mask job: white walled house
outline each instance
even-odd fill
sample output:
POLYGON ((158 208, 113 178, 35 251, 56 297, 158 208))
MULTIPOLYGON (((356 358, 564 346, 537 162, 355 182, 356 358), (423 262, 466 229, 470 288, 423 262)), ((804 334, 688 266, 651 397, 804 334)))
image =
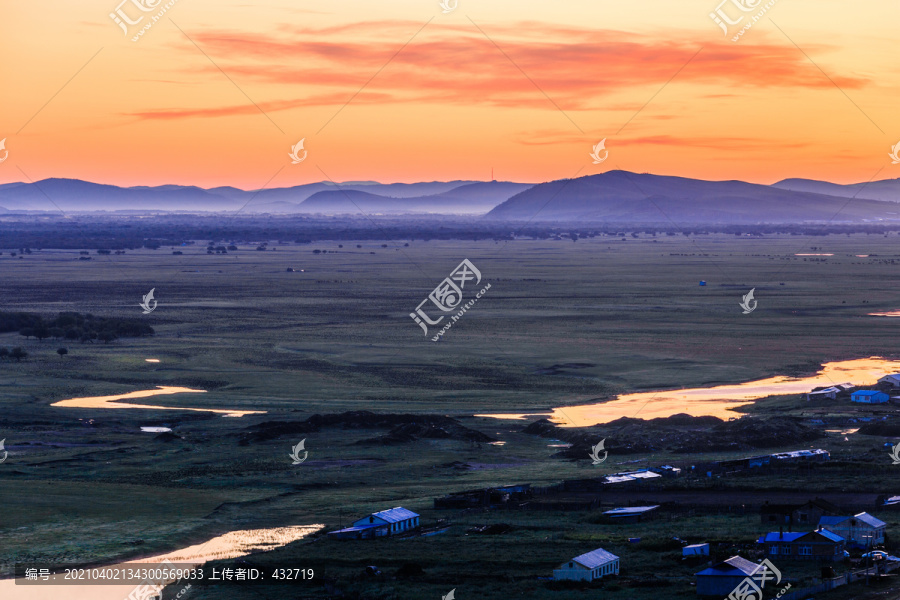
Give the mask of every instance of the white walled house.
POLYGON ((900 387, 900 373, 895 374, 890 374, 883 377, 879 379, 879 383, 886 383, 893 387, 900 387))
POLYGON ((553 571, 554 580, 585 581, 592 581, 610 575, 619 575, 619 557, 602 549, 595 550, 578 556, 563 564, 553 571))
POLYGON ((837 517, 823 516, 818 523, 820 527, 844 538, 849 543, 860 548, 865 548, 883 544, 886 527, 886 523, 865 512, 852 516, 841 516, 837 517))
POLYGON ((709 543, 703 543, 699 544, 689 545, 682 548, 683 552, 683 557, 694 556, 709 556, 710 548, 709 543))

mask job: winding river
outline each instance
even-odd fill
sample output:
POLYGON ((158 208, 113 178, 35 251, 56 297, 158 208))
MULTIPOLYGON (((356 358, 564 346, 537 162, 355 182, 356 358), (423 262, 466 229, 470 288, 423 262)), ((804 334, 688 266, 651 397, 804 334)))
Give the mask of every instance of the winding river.
POLYGON ((56 402, 51 405, 55 407, 105 409, 147 409, 192 411, 220 413, 227 417, 239 417, 250 414, 264 414, 266 411, 255 411, 220 409, 212 409, 125 403, 119 401, 132 399, 174 394, 189 393, 206 393, 206 390, 193 389, 184 387, 166 386, 157 386, 156 390, 143 390, 115 395, 105 396, 73 398, 56 402))
POLYGON ((829 386, 847 382, 859 385, 872 384, 886 374, 900 372, 900 361, 874 357, 825 363, 820 371, 813 376, 802 378, 778 376, 742 383, 703 388, 655 391, 621 395, 607 402, 556 408, 550 413, 510 414, 483 414, 475 416, 505 419, 522 419, 538 416, 549 416, 551 421, 565 426, 580 427, 602 424, 624 417, 648 419, 671 416, 675 414, 684 413, 694 416, 713 416, 724 419, 741 416, 732 409, 772 395, 805 393, 818 386, 829 386))

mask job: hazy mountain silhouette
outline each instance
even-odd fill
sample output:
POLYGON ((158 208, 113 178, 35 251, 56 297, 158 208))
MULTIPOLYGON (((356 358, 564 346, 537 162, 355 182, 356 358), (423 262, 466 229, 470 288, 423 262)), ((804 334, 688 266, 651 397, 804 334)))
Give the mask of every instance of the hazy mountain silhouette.
POLYGON ((784 179, 772 185, 774 187, 789 190, 807 192, 852 198, 881 200, 896 202, 900 202, 900 179, 891 179, 875 181, 866 183, 846 184, 838 184, 822 181, 798 178, 784 179))
POLYGON ((525 184, 495 181, 464 184, 442 193, 430 195, 402 198, 392 197, 355 190, 329 191, 318 192, 299 205, 299 209, 304 212, 332 214, 391 213, 426 213, 481 214, 486 213, 515 194, 530 188, 532 184, 525 184))
MULTIPOLYGON (((318 192, 337 190, 338 186, 329 182, 321 182, 290 187, 253 191, 247 191, 232 187, 203 188, 176 185, 121 187, 77 180, 52 178, 33 183, 14 183, 0 185, 0 204, 9 211, 191 211, 231 211, 243 207, 248 212, 297 212, 298 205, 318 192)), ((339 184, 341 190, 357 190, 400 198, 435 195, 478 182, 464 181, 434 182, 381 184, 376 182, 353 182, 339 184)), ((501 197, 483 212, 505 199, 501 197)))
POLYGON ((900 220, 900 208, 896 203, 865 199, 848 202, 847 198, 780 188, 737 181, 710 181, 618 171, 611 171, 606 173, 540 184, 514 196, 488 213, 487 218, 502 220, 638 222, 655 223, 736 223, 857 222, 867 220, 890 219, 900 220))
POLYGON ((381 184, 376 182, 317 183, 257 191, 228 187, 204 188, 176 185, 120 187, 69 179, 48 179, 33 183, 0 184, 0 212, 37 211, 223 212, 240 210, 250 213, 317 214, 485 214, 488 219, 690 224, 695 223, 753 223, 856 222, 900 219, 900 188, 900 180, 887 180, 867 184, 841 185, 802 179, 788 179, 771 186, 735 181, 713 181, 618 171, 539 184, 461 181, 381 184))

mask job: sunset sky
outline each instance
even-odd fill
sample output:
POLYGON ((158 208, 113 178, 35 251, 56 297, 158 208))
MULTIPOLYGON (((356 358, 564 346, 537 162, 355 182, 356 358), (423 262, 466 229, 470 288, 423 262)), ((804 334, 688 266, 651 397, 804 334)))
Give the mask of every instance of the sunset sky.
MULTIPOLYGON (((735 43, 709 16, 720 0, 668 0, 528 2, 520 0, 458 0, 458 7, 445 15, 438 0, 342 1, 338 2, 177 0, 136 43, 131 37, 167 4, 142 0, 154 9, 144 13, 130 0, 120 10, 137 23, 124 32, 110 17, 120 0, 41 1, 0 0, 0 78, 3 88, 0 134, 10 155, 0 166, 0 183, 67 177, 120 185, 192 184, 201 186, 282 187, 321 180, 381 182, 491 178, 531 182, 585 175, 615 169, 713 179, 740 179, 768 184, 786 177, 810 177, 843 183, 900 177, 900 164, 892 165, 888 153, 900 139, 900 75, 896 23, 900 21, 900 2, 872 0, 857 5, 833 0, 779 0, 735 43), (590 148, 604 137, 610 155, 601 165, 591 164, 590 148), (287 153, 303 137, 308 157, 293 165, 287 153)), ((721 11, 746 24, 766 3, 744 13, 728 0, 721 11)))

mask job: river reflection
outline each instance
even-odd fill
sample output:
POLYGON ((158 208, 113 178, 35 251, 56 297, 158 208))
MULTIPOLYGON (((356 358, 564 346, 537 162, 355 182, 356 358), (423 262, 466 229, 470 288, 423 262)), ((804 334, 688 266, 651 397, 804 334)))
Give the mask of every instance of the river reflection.
POLYGON ((250 414, 264 414, 266 411, 245 411, 226 409, 189 408, 185 407, 137 404, 118 402, 121 400, 125 400, 163 395, 186 393, 206 393, 206 390, 169 386, 160 386, 154 390, 144 390, 109 396, 86 397, 61 400, 50 406, 72 408, 113 409, 124 409, 122 408, 192 411, 220 413, 232 417, 238 417, 250 414))
MULTIPOLYGON (((181 567, 188 565, 200 565, 211 560, 227 560, 258 552, 265 552, 285 545, 308 536, 324 527, 323 524, 296 526, 262 529, 233 531, 198 544, 165 554, 133 561, 140 563, 161 563, 167 560, 181 567)), ((14 580, 0 580, 0 598, 7 600, 108 600, 124 600, 135 589, 137 585, 67 585, 63 587, 55 585, 39 586, 16 585, 14 580)), ((129 563, 120 563, 109 567, 123 567, 129 563)))
POLYGON ((732 409, 751 403, 755 400, 773 395, 804 393, 817 386, 829 386, 845 382, 849 382, 857 385, 872 384, 886 374, 900 372, 900 361, 884 359, 878 356, 861 359, 826 363, 816 375, 804 378, 780 376, 742 383, 705 388, 695 388, 626 394, 603 403, 555 408, 552 413, 534 414, 484 414, 475 416, 508 419, 522 419, 535 416, 550 416, 551 421, 569 427, 582 427, 605 423, 624 417, 647 419, 672 416, 681 413, 697 416, 713 416, 724 419, 741 416, 732 409))

